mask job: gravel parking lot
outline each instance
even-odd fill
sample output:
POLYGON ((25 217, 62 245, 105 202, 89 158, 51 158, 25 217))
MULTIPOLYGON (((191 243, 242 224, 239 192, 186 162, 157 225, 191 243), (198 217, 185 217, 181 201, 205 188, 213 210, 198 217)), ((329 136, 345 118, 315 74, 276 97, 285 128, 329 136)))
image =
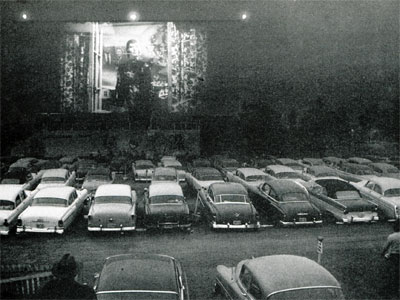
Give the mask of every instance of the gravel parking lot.
MULTIPOLYGON (((317 261, 317 236, 324 237, 322 265, 330 271, 342 285, 345 297, 349 299, 396 299, 395 295, 386 293, 385 283, 388 275, 385 268, 384 261, 380 254, 387 235, 392 232, 391 225, 386 223, 347 225, 325 224, 314 227, 284 228, 265 228, 255 232, 213 231, 201 222, 194 224, 192 233, 177 231, 141 231, 123 234, 117 233, 88 233, 86 226, 86 220, 80 216, 64 235, 29 235, 13 236, 2 238, 1 249, 2 264, 13 263, 26 263, 51 264, 56 261, 65 253, 70 253, 83 263, 83 277, 85 282, 92 286, 94 273, 99 272, 105 258, 111 255, 126 253, 160 253, 170 255, 180 260, 186 272, 192 299, 217 299, 212 295, 216 266, 220 264, 231 266, 246 258, 276 254, 291 254, 304 256, 317 261)), ((143 193, 144 183, 139 184, 119 178, 118 182, 127 182, 137 190, 140 201, 143 193)), ((195 197, 192 192, 186 197, 192 210, 195 204, 195 197)))

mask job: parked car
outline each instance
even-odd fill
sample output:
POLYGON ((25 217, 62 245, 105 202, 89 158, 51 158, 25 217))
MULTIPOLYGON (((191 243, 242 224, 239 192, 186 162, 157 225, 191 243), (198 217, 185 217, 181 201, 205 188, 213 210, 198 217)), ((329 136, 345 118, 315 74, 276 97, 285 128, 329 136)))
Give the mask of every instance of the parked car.
POLYGON ((293 169, 290 167, 282 165, 268 165, 264 170, 265 173, 277 179, 287 179, 298 180, 307 181, 311 180, 311 177, 305 174, 297 172, 293 169))
POLYGON ((40 159, 34 164, 38 171, 43 170, 50 169, 54 169, 61 168, 62 166, 61 162, 59 160, 51 159, 40 159))
POLYGON ((394 166, 391 165, 386 163, 381 163, 377 162, 379 163, 371 163, 369 166, 375 173, 378 176, 386 177, 390 177, 398 179, 400 179, 400 173, 399 169, 394 166))
POLYGON ((157 167, 154 170, 151 181, 151 183, 162 182, 179 182, 177 170, 173 168, 157 167))
POLYGON ((173 155, 165 155, 161 157, 160 160, 161 163, 166 160, 177 160, 177 157, 173 155))
POLYGON ((136 210, 137 196, 136 191, 132 190, 130 186, 125 184, 105 184, 98 187, 93 198, 88 215, 88 231, 130 231, 135 230, 137 217, 136 210))
POLYGON ((366 179, 375 177, 377 175, 372 168, 367 165, 354 163, 353 163, 346 162, 342 163, 339 169, 342 171, 355 175, 357 175, 356 177, 361 179, 366 179))
POLYGON ((106 184, 110 184, 113 182, 113 178, 110 168, 99 167, 98 168, 90 170, 88 172, 85 177, 84 181, 82 185, 82 188, 87 190, 89 194, 91 194, 95 192, 99 186, 106 184))
POLYGON ((173 168, 177 170, 179 181, 185 181, 186 179, 186 173, 182 165, 179 161, 170 159, 166 159, 161 162, 161 167, 169 168, 173 168))
POLYGON ((156 228, 169 229, 174 228, 191 229, 191 219, 188 205, 183 194, 181 186, 176 182, 162 182, 150 184, 149 188, 145 189, 144 196, 145 213, 144 220, 145 226, 148 228, 156 228))
POLYGON ((271 176, 265 173, 261 170, 254 168, 238 168, 236 171, 232 172, 227 171, 226 176, 229 182, 236 182, 241 184, 247 188, 248 188, 248 185, 254 186, 258 186, 260 183, 271 180, 275 179, 271 176))
POLYGON ((107 258, 100 274, 96 274, 94 288, 98 300, 121 299, 163 299, 167 300, 171 299, 178 300, 182 300, 189 299, 189 290, 185 274, 179 261, 172 257, 164 255, 152 254, 123 254, 112 256, 107 258))
POLYGON ((56 187, 49 187, 38 191, 34 196, 31 205, 22 213, 20 215, 17 222, 17 233, 29 232, 48 233, 55 233, 62 234, 72 223, 82 210, 86 198, 89 193, 85 190, 78 191, 74 187, 66 186, 58 186, 56 187))
POLYGON ((399 179, 384 177, 375 177, 375 178, 366 180, 352 184, 357 188, 358 188, 361 194, 366 198, 377 205, 382 217, 390 221, 394 221, 400 218, 400 181, 399 179))
POLYGON ((135 181, 151 181, 152 175, 155 167, 151 160, 136 160, 132 165, 132 169, 135 181))
POLYGON ((368 165, 373 162, 372 161, 368 159, 359 157, 351 157, 347 159, 347 162, 351 163, 360 164, 368 165))
POLYGON ((336 157, 330 156, 326 157, 323 157, 322 159, 324 162, 326 166, 333 168, 337 168, 344 160, 344 159, 336 157))
POLYGON ((53 186, 73 186, 75 183, 76 176, 74 171, 70 172, 69 170, 60 168, 58 169, 54 169, 42 170, 38 175, 38 179, 39 177, 40 181, 37 187, 37 189, 41 189, 53 186))
POLYGON ((317 158, 303 158, 301 161, 302 164, 309 166, 321 166, 325 165, 323 159, 317 158))
POLYGON ((260 228, 259 216, 257 211, 251 202, 245 187, 239 183, 229 182, 225 182, 223 183, 214 183, 209 186, 207 190, 203 189, 199 190, 197 198, 203 205, 206 219, 211 228, 218 229, 218 228, 231 229, 255 229, 260 228))
POLYGON ((252 167, 264 170, 267 166, 276 164, 276 159, 271 157, 272 158, 260 158, 252 160, 250 164, 252 167))
POLYGON ((290 167, 296 171, 300 173, 302 173, 306 167, 304 164, 302 164, 295 160, 288 158, 279 158, 277 159, 276 160, 277 164, 279 164, 290 167))
POLYGON ((322 216, 318 208, 314 205, 311 202, 309 194, 305 187, 295 181, 284 179, 277 179, 272 181, 262 183, 257 186, 249 187, 249 196, 258 212, 264 214, 272 225, 307 225, 322 224, 322 216))
POLYGON ((8 170, 3 176, 1 182, 3 184, 24 184, 32 180, 34 177, 30 171, 24 167, 13 167, 8 170))
POLYGON ((332 216, 336 219, 338 223, 371 222, 378 221, 379 219, 377 211, 378 206, 364 198, 363 198, 358 189, 351 184, 338 177, 321 177, 310 181, 305 184, 310 194, 312 203, 319 208, 322 213, 328 216, 332 216))
POLYGON ((343 293, 340 284, 331 273, 319 264, 305 257, 290 255, 271 255, 240 261, 236 267, 228 267, 221 265, 217 265, 217 271, 215 289, 216 293, 225 295, 227 299, 269 299, 273 300, 278 299, 325 299, 344 299, 343 293))
POLYGON ((222 172, 224 174, 229 171, 229 172, 233 172, 237 170, 236 169, 240 167, 240 163, 235 159, 229 158, 219 158, 221 159, 216 160, 214 166, 216 168, 222 172))
POLYGON ((338 174, 337 170, 334 169, 327 166, 311 166, 306 168, 306 174, 314 178, 324 177, 331 176, 337 177, 338 175, 338 174))
POLYGON ((33 195, 33 193, 26 192, 24 189, 24 185, 18 184, 1 184, 0 187, 0 235, 7 235, 16 228, 18 216, 30 205, 33 195))
POLYGON ((82 183, 85 177, 89 170, 93 170, 93 169, 97 168, 98 163, 94 160, 88 159, 81 159, 76 162, 76 167, 75 165, 76 171, 76 181, 82 183))
POLYGON ((187 173, 186 176, 186 181, 187 185, 197 192, 199 190, 203 188, 207 189, 209 185, 215 182, 224 182, 224 179, 221 173, 217 169, 210 167, 197 167, 192 171, 192 175, 191 173, 187 173))
POLYGON ((192 161, 192 163, 188 164, 188 170, 191 174, 195 168, 206 167, 212 167, 211 161, 207 159, 203 158, 197 158, 192 161))
POLYGON ((131 162, 129 158, 125 156, 116 156, 112 158, 109 165, 110 166, 110 170, 113 172, 121 174, 125 174, 125 175, 130 172, 131 168, 131 162))

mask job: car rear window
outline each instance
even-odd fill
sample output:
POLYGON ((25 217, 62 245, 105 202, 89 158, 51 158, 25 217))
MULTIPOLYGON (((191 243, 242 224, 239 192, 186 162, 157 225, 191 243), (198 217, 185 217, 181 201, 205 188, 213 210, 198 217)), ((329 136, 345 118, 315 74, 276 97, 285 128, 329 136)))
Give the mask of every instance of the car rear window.
POLYGON ((67 199, 48 197, 44 197, 42 198, 34 198, 32 202, 31 206, 54 206, 67 207, 67 199))
POLYGON ((7 200, 0 200, 0 210, 13 210, 14 208, 14 202, 7 200))
POLYGON ((221 175, 217 174, 210 174, 206 175, 202 175, 198 177, 200 178, 197 179, 205 181, 210 180, 223 180, 223 177, 221 175))
POLYGON ((389 189, 384 192, 384 196, 389 197, 400 197, 400 188, 395 188, 393 189, 389 189))
POLYGON ((335 198, 339 200, 342 200, 361 199, 359 192, 354 190, 350 190, 348 191, 337 191, 335 194, 335 198))
POLYGON ((230 202, 245 203, 247 202, 247 198, 245 195, 235 194, 231 194, 229 195, 219 195, 215 197, 215 202, 217 203, 230 202))
POLYGON ((301 201, 308 201, 306 194, 297 192, 292 192, 288 193, 283 193, 281 197, 283 202, 301 201))
POLYGON ((154 168, 154 166, 153 166, 149 164, 150 165, 137 165, 136 168, 138 170, 142 170, 154 168))
POLYGON ((64 182, 65 180, 64 178, 60 177, 43 177, 41 180, 41 182, 64 182))
POLYGON ((179 204, 183 203, 184 199, 184 197, 177 195, 157 195, 159 196, 154 196, 150 197, 150 204, 179 204))
POLYGON ((252 182, 257 181, 267 181, 268 179, 268 177, 263 175, 251 175, 246 177, 246 181, 252 182))
POLYGON ((99 197, 95 197, 95 204, 102 204, 113 203, 130 204, 132 203, 131 198, 126 196, 97 196, 99 197))

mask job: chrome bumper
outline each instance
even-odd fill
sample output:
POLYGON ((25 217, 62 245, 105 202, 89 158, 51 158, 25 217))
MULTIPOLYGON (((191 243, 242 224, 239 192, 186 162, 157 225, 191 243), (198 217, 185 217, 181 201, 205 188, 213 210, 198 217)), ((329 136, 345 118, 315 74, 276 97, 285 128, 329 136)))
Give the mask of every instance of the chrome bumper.
POLYGON ((56 227, 58 226, 47 228, 40 228, 21 226, 19 226, 18 225, 16 234, 28 232, 33 233, 52 233, 63 234, 65 229, 64 228, 56 227))
POLYGON ((260 222, 254 223, 249 224, 249 223, 242 224, 238 225, 234 225, 229 223, 225 224, 218 224, 217 222, 213 221, 212 224, 212 228, 219 229, 252 229, 259 228, 261 227, 260 222))

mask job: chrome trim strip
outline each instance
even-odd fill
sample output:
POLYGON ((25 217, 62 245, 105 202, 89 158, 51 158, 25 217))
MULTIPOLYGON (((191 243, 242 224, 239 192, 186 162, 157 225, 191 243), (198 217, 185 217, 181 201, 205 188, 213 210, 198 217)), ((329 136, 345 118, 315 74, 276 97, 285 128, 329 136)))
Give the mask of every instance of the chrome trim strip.
POLYGON ((289 291, 303 290, 310 289, 340 289, 341 291, 341 287, 339 286, 308 286, 304 287, 294 288, 285 289, 273 292, 267 295, 267 299, 268 298, 273 295, 276 294, 289 291))
POLYGON ((166 291, 148 290, 117 290, 113 291, 100 291, 95 293, 98 294, 105 294, 122 293, 152 293, 169 294, 174 294, 178 295, 178 292, 170 291, 166 291))

